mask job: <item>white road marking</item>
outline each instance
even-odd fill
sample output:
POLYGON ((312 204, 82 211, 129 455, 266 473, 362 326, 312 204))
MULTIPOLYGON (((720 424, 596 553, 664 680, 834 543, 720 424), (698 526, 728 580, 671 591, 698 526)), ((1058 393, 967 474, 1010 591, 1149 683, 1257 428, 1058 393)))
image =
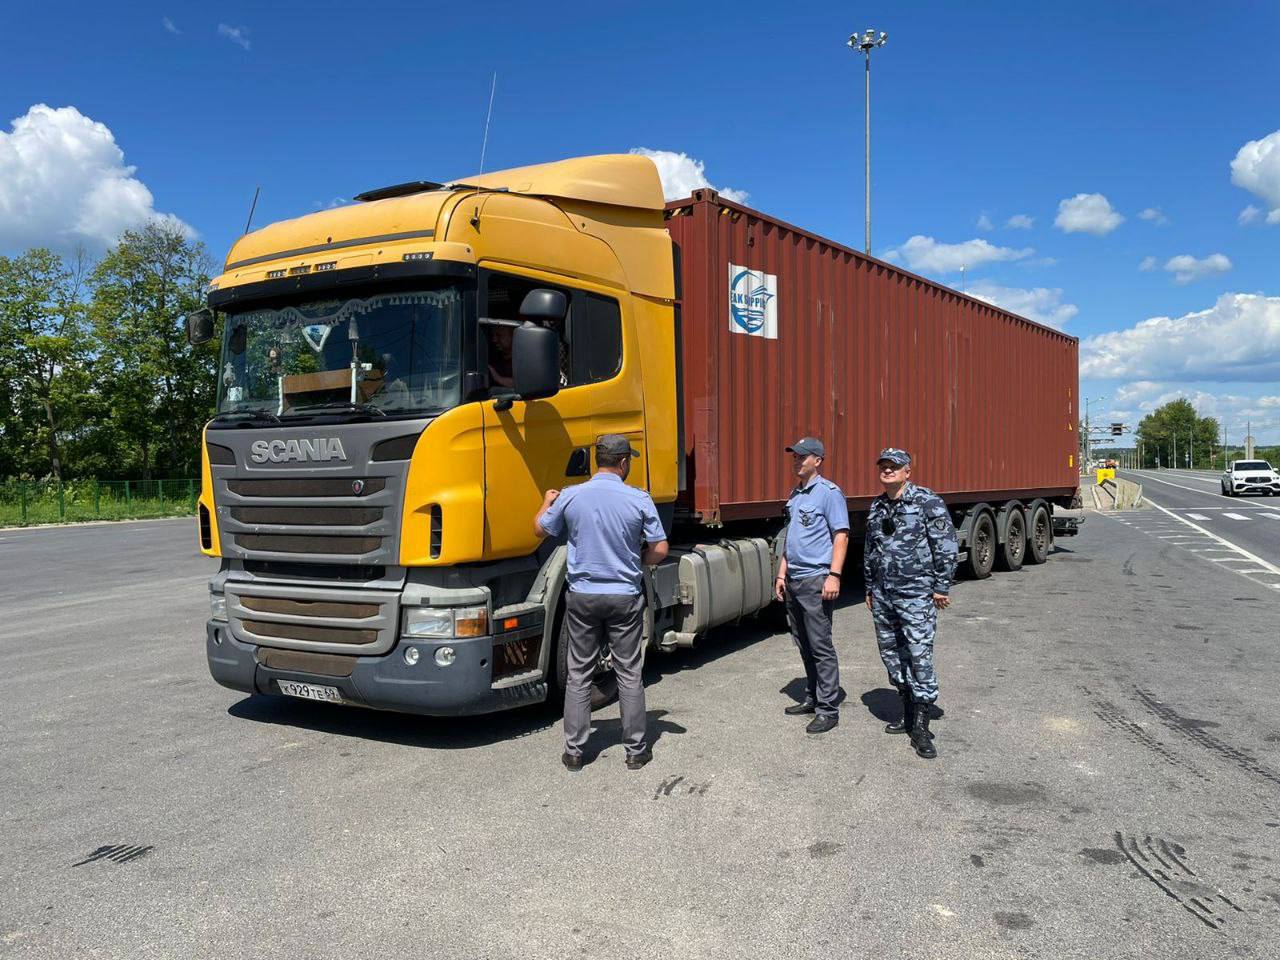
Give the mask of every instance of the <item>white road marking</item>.
POLYGON ((1251 519, 1241 514, 1231 512, 1223 513, 1223 516, 1234 520, 1243 521, 1251 519))
MULTIPOLYGON (((1265 571, 1273 574, 1280 575, 1280 568, 1245 550, 1232 542, 1185 518, 1178 515, 1154 502, 1148 501, 1157 509, 1178 521, 1198 531, 1213 540, 1229 548, 1241 556, 1255 562, 1265 571)), ((1276 589, 1280 589, 1280 584, 1275 584, 1276 589)))
POLYGON ((1182 484, 1175 483, 1152 476, 1142 474, 1143 480, 1150 480, 1199 494, 1207 494, 1220 496, 1224 496, 1220 491, 1220 486, 1218 491, 1207 491, 1203 489, 1189 487, 1182 484))
POLYGON ((1209 519, 1208 517, 1197 513, 1188 513, 1187 516, 1191 519, 1199 521, 1205 521, 1209 519))
POLYGON ((1280 520, 1280 514, 1271 513, 1267 512, 1264 512, 1259 515, 1267 519, 1274 520, 1280 520))

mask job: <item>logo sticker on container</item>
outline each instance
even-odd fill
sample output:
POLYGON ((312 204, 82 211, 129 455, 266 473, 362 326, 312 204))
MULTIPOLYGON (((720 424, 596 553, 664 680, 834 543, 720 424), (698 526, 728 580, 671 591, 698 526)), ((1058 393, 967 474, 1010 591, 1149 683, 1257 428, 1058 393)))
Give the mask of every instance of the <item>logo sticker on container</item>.
POLYGON ((730 263, 729 268, 729 329, 734 333, 777 340, 777 277, 730 263))

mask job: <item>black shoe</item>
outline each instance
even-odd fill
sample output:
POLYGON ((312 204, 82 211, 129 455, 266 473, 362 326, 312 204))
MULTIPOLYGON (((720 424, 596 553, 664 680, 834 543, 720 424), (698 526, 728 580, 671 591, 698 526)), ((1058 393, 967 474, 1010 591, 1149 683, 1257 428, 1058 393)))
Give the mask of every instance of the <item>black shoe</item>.
POLYGON ((925 759, 931 759, 936 758, 937 752, 933 742, 933 736, 929 729, 930 712, 932 708, 932 703, 916 702, 914 716, 914 727, 910 735, 912 744, 918 756, 925 759))
POLYGON ((577 772, 582 770, 584 765, 584 758, 580 755, 574 755, 567 752, 562 754, 562 762, 567 769, 573 772, 577 772))
POLYGON ((839 721, 838 716, 832 715, 821 715, 815 717, 806 728, 806 732, 810 734, 819 734, 827 732, 836 727, 839 721))
POLYGON ((625 764, 627 769, 632 771, 639 770, 652 760, 653 756, 651 749, 646 749, 641 753, 634 755, 628 755, 625 760, 625 764))
POLYGON ((905 684, 899 691, 903 713, 902 721, 896 721, 886 724, 884 731, 889 734, 910 734, 913 728, 914 720, 914 702, 910 687, 905 684))
POLYGON ((816 711, 816 705, 814 701, 806 699, 805 701, 788 706, 784 710, 785 714, 794 716, 799 715, 814 714, 816 711))

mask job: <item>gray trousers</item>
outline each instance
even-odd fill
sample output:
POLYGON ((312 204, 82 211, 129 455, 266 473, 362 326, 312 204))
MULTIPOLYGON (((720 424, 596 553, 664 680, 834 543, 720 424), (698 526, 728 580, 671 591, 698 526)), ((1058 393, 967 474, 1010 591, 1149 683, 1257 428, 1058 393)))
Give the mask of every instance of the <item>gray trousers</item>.
POLYGON ((607 637, 618 685, 625 751, 628 756, 638 755, 647 749, 645 703, 643 686, 641 644, 645 601, 641 595, 580 593, 569 591, 565 614, 568 630, 567 675, 564 716, 565 752, 580 757, 590 731, 592 681, 599 659, 601 641, 607 637))
POLYGON ((837 701, 840 689, 838 660, 832 639, 832 618, 834 602, 823 600, 821 594, 826 575, 820 575, 802 579, 786 579, 786 608, 791 632, 800 652, 806 675, 807 697, 816 704, 816 713, 821 716, 834 716, 838 714, 837 701))

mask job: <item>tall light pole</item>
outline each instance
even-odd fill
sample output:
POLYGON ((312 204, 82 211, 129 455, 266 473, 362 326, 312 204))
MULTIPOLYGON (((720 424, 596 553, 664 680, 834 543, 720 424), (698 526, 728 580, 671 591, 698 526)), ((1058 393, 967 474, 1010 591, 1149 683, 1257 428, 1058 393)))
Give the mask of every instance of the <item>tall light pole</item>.
POLYGON ((847 45, 853 50, 862 52, 865 57, 865 222, 865 252, 870 256, 871 250, 871 219, 870 130, 870 56, 872 50, 883 46, 887 41, 887 33, 868 29, 860 36, 856 33, 850 36, 847 45))

